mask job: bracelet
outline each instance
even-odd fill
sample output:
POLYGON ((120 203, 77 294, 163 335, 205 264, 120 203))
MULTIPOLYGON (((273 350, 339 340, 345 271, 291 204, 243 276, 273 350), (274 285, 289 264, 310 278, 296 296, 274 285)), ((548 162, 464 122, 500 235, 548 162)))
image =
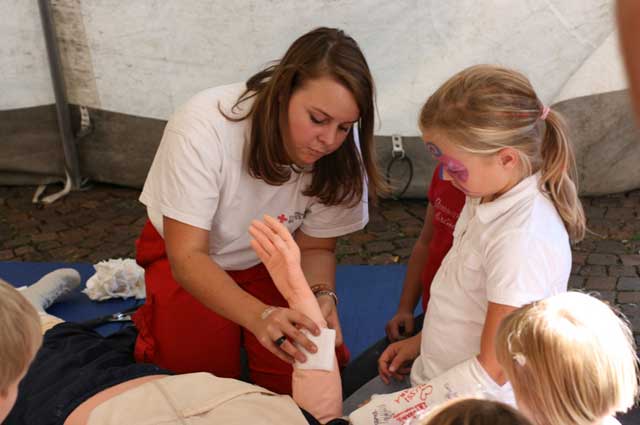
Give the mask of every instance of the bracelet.
POLYGON ((273 306, 269 306, 261 313, 260 317, 263 321, 264 320, 274 311, 279 307, 273 306))
POLYGON ((327 295, 333 298, 334 303, 337 307, 338 303, 338 298, 334 290, 329 286, 325 284, 316 284, 311 287, 311 289, 313 293, 316 297, 317 298, 320 296, 327 295))

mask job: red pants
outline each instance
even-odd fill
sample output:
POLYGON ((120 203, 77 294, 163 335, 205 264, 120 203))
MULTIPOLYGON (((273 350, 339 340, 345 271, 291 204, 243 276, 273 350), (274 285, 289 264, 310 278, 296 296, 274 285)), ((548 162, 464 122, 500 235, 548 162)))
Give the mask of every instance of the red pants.
MULTIPOLYGON (((139 333, 135 347, 135 357, 137 362, 149 362, 178 373, 209 372, 219 377, 239 378, 241 374, 240 349, 243 345, 247 353, 251 382, 281 394, 291 394, 291 379, 292 367, 278 358, 260 344, 256 337, 245 329, 213 312, 194 298, 174 280, 166 254, 164 241, 148 220, 136 244, 137 252, 136 259, 139 265, 145 269, 146 301, 133 318, 139 333)), ((260 264, 247 270, 227 272, 241 288, 268 305, 287 306, 286 302, 275 286, 264 266, 260 264)), ((347 364, 349 357, 348 351, 343 344, 336 352, 341 367, 347 364)))

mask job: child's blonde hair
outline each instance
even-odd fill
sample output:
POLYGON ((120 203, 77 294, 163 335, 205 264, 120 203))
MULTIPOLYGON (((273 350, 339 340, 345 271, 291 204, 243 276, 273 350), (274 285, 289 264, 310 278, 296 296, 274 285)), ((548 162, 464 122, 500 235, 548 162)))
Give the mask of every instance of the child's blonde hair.
POLYGON ((617 411, 627 411, 634 403, 638 392, 637 359, 632 333, 627 323, 613 312, 609 306, 593 297, 579 292, 569 292, 527 305, 515 311, 504 319, 498 331, 496 343, 497 358, 512 383, 518 404, 526 408, 537 425, 590 425, 617 411))
POLYGON ((561 115, 553 110, 546 111, 527 78, 518 72, 497 66, 477 65, 466 69, 447 80, 427 101, 420 113, 419 123, 422 130, 435 129, 443 132, 462 148, 470 153, 486 155, 494 154, 507 147, 516 148, 524 168, 525 176, 541 171, 541 188, 549 195, 562 219, 572 240, 579 241, 585 236, 585 217, 577 192, 574 154, 567 136, 566 125, 561 115))
POLYGON ((423 420, 419 421, 419 425, 531 425, 531 422, 521 413, 509 406, 500 402, 481 399, 465 398, 454 400, 439 407, 430 414, 423 420))
POLYGON ((0 279, 0 395, 5 395, 10 387, 27 369, 34 357, 42 342, 42 338, 39 314, 29 301, 10 285, 0 279))

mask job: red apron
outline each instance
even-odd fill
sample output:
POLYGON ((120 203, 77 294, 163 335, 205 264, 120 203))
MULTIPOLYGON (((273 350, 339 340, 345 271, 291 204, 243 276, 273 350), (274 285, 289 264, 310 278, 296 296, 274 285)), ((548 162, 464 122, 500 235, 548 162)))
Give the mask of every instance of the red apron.
MULTIPOLYGON (((178 373, 209 372, 219 377, 239 378, 241 374, 240 347, 244 346, 248 356, 250 379, 255 384, 281 394, 291 394, 291 379, 292 367, 262 346, 255 336, 245 329, 208 309, 193 297, 174 280, 166 253, 164 240, 148 220, 136 244, 138 264, 145 269, 145 277, 147 298, 145 303, 136 313, 133 318, 139 333, 135 346, 135 359, 139 362, 149 362, 178 373)), ((286 307, 287 303, 278 291, 264 266, 260 264, 245 270, 227 272, 241 288, 266 304, 286 307)), ((344 344, 335 350, 340 365, 345 366, 349 359, 349 353, 344 344)))

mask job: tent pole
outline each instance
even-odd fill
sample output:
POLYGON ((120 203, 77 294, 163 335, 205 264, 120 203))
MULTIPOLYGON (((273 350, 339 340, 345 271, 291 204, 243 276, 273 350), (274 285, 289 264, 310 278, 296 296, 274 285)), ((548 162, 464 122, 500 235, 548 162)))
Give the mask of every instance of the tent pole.
POLYGON ((54 90, 56 105, 58 124, 62 142, 65 164, 65 173, 71 190, 79 190, 81 186, 81 181, 78 156, 74 136, 72 130, 68 103, 66 94, 64 77, 61 64, 60 55, 56 38, 55 25, 53 19, 49 0, 38 0, 43 30, 45 39, 49 62, 49 66, 54 90))

